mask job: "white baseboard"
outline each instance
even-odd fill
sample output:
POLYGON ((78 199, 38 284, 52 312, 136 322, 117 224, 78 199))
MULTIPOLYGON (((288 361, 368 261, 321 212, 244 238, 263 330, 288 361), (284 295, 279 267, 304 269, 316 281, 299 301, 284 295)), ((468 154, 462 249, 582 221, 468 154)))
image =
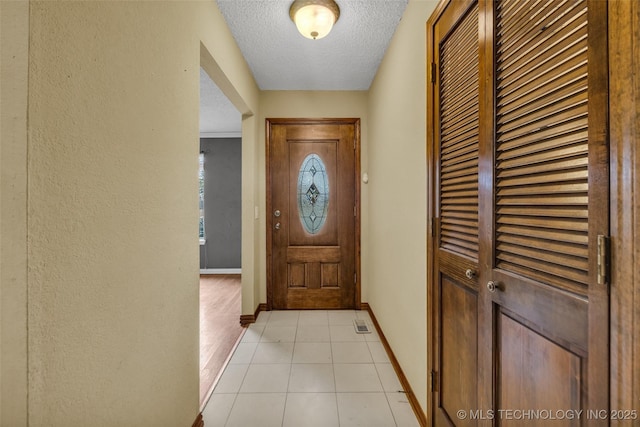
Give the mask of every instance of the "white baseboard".
POLYGON ((234 269, 235 268, 231 268, 227 269, 200 269, 200 274, 205 275, 226 274, 241 274, 241 270, 240 268, 234 269))

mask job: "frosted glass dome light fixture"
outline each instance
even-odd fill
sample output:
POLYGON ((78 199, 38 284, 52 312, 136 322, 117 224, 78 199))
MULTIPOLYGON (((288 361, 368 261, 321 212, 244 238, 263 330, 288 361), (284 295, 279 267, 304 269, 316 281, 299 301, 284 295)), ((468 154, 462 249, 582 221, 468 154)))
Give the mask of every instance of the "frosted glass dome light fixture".
POLYGON ((320 39, 326 36, 331 30, 333 26, 338 19, 341 11, 335 1, 331 0, 295 0, 290 7, 290 16, 300 33, 305 37, 311 39, 320 39))

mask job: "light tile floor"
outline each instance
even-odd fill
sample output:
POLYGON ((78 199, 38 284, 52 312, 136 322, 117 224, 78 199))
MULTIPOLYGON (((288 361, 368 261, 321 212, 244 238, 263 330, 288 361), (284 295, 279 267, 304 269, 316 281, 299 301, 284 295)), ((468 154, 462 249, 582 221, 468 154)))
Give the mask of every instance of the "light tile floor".
POLYGON ((229 426, 254 427, 285 426, 299 427, 310 426, 326 427, 339 426, 386 426, 414 427, 419 425, 367 311, 336 311, 281 311, 261 312, 256 322, 248 327, 203 412, 205 427, 229 426), (355 318, 365 319, 371 330, 372 334, 357 334, 352 323, 355 318))

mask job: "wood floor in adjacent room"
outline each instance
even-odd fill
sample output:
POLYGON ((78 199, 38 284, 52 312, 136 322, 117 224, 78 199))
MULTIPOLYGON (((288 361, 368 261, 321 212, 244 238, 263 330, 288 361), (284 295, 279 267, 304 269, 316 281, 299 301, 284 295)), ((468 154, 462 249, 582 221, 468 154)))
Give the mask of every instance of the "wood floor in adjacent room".
POLYGON ((239 321, 241 312, 241 275, 200 275, 200 402, 203 403, 214 382, 221 371, 225 362, 232 350, 242 331, 239 321))

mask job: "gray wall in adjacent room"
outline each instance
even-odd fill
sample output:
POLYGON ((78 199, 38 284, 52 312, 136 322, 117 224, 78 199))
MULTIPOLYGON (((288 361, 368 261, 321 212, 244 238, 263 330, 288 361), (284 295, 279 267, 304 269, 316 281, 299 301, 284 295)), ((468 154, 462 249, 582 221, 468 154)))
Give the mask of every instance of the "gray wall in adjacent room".
POLYGON ((204 189, 205 234, 206 244, 200 247, 200 267, 208 269, 225 269, 241 267, 241 138, 200 138, 200 151, 204 153, 205 184, 204 189))

